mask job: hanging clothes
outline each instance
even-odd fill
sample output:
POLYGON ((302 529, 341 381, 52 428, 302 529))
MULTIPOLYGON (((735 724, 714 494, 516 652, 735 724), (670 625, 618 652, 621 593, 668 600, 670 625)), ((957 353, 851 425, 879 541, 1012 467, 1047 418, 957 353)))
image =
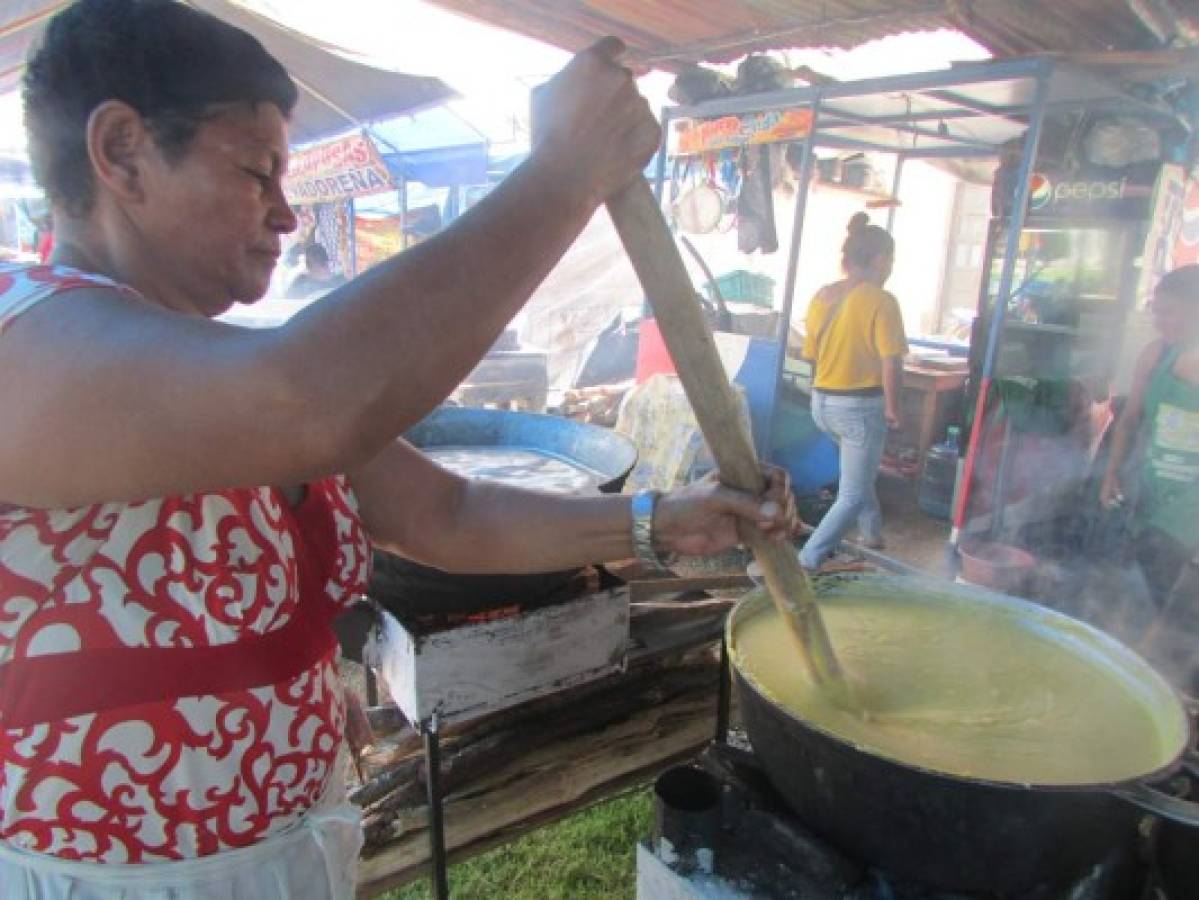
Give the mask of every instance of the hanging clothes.
POLYGON ((774 216, 770 153, 769 146, 763 145, 749 148, 744 156, 746 169, 737 201, 738 229, 738 249, 745 254, 759 250, 765 254, 777 252, 778 242, 774 216))

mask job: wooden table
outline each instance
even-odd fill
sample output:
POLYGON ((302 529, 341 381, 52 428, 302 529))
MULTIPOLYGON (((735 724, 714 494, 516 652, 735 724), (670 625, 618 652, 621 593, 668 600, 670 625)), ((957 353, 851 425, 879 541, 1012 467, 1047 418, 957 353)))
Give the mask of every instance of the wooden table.
POLYGON ((914 477, 918 476, 922 468, 924 458, 931 446, 944 440, 947 427, 960 421, 963 396, 962 390, 967 380, 967 373, 927 368, 909 364, 904 367, 901 401, 901 428, 888 437, 887 454, 892 466, 904 474, 914 477))

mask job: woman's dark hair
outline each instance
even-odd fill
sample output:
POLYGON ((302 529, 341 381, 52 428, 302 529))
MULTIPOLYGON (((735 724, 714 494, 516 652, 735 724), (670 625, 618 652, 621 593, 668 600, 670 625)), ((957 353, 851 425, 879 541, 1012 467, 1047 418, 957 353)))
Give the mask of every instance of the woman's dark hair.
POLYGON ((882 255, 893 254, 895 245, 892 236, 885 230, 870 223, 868 215, 863 211, 853 214, 848 224, 848 235, 842 247, 842 265, 846 271, 866 268, 882 255))
POLYGON ((1155 293, 1177 299, 1193 302, 1199 302, 1199 265, 1192 264, 1177 268, 1164 275, 1158 283, 1155 293))
POLYGON ((270 102, 288 117, 297 100, 297 89, 285 70, 251 34, 176 0, 78 0, 49 21, 42 44, 29 62, 22 87, 33 171, 52 202, 74 215, 85 215, 93 204, 95 187, 86 145, 86 125, 93 110, 107 99, 126 102, 145 119, 153 137, 170 162, 183 158, 200 124, 221 104, 270 102))

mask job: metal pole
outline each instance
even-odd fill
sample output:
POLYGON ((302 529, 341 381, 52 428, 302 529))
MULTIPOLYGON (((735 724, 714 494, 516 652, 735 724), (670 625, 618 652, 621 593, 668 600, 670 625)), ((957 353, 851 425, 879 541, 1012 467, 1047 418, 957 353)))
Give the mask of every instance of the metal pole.
POLYGON ((829 127, 877 126, 884 127, 899 133, 910 134, 913 138, 926 137, 964 147, 972 147, 978 149, 991 149, 993 145, 983 141, 950 133, 942 134, 940 130, 902 123, 908 118, 903 116, 874 117, 859 115, 838 109, 834 111, 830 110, 829 115, 840 120, 829 127))
POLYGON ((350 198, 347 202, 347 214, 348 220, 347 224, 349 257, 347 271, 343 273, 348 279, 355 277, 358 273, 356 247, 357 242, 356 233, 355 204, 354 198, 350 198))
POLYGON ((654 189, 655 198, 661 203, 663 195, 669 140, 669 126, 672 118, 670 107, 664 107, 661 114, 661 125, 662 137, 655 168, 654 189))
POLYGON ((814 146, 819 120, 820 102, 818 98, 811 109, 813 114, 810 133, 805 140, 797 188, 796 202, 787 269, 784 287, 783 304, 779 329, 780 340, 785 341, 788 334, 790 315, 793 309, 794 295, 797 278, 798 259, 801 243, 806 206, 813 168, 814 146))
POLYGON ((710 118, 771 110, 783 107, 800 107, 809 105, 818 100, 825 103, 842 98, 859 97, 871 94, 899 94, 947 87, 957 89, 970 85, 1022 78, 1038 78, 1044 75, 1047 67, 1042 59, 1028 58, 983 62, 934 71, 834 83, 813 87, 793 88, 674 107, 675 117, 710 118))
POLYGON ((789 253, 777 339, 778 345, 778 355, 775 374, 772 384, 764 430, 763 447, 759 448, 759 456, 768 461, 771 457, 771 446, 779 389, 785 367, 787 343, 793 310, 799 256, 808 196, 814 164, 814 146, 816 141, 820 114, 820 99, 818 95, 812 106, 812 119, 809 133, 804 143, 797 189, 796 201, 789 253))
POLYGON ((408 222, 407 217, 408 205, 407 180, 405 176, 401 175, 399 180, 398 193, 398 199, 401 234, 401 250, 407 249, 408 243, 408 222))
POLYGON ((1042 69, 1038 76, 1023 148, 1007 233, 1004 262, 998 291, 987 337, 987 346, 979 381, 969 444, 950 536, 950 546, 956 549, 965 519, 974 467, 979 454, 983 431, 982 426, 1008 300, 1011 291, 1020 236, 1025 223, 1029 198, 1031 175, 1035 162, 1047 105, 1050 69, 1042 69))
POLYGON ((727 642, 723 635, 720 643, 718 697, 716 720, 715 741, 719 744, 727 744, 731 700, 730 695, 730 663, 727 642))
POLYGON ((1036 161, 1036 155, 1044 119, 1048 84, 1047 77, 1042 76, 1038 81, 1030 119, 1029 131, 1022 154, 1015 195, 1007 230, 1004 262, 995 307, 992 311, 992 315, 982 373, 983 378, 992 378, 1000 337, 1005 319, 1007 303, 1011 292, 1020 237, 1026 221, 1031 178, 1036 161))
POLYGON ((422 726, 426 766, 426 780, 429 815, 431 878, 433 895, 436 900, 448 900, 449 895, 442 798, 440 782, 440 756, 438 715, 434 713, 430 720, 422 726))
MULTIPOLYGON (((898 202, 899 193, 903 171, 906 160, 906 154, 902 153, 896 153, 896 163, 891 192, 891 196, 894 201, 898 202)), ((893 231, 897 205, 892 205, 888 210, 886 230, 890 233, 893 231)))

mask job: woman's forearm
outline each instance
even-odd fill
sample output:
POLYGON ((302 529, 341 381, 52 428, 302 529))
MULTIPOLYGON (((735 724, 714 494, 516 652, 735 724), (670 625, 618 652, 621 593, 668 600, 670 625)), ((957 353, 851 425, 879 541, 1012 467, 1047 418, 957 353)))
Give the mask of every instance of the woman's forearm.
POLYGON ((1133 418, 1130 414, 1130 410, 1125 410, 1123 414, 1119 416, 1115 425, 1109 457, 1104 476, 1104 485, 1113 487, 1117 485, 1120 473, 1126 461, 1131 448, 1133 431, 1137 423, 1129 421, 1133 418))
POLYGON ((885 357, 882 361, 882 372, 883 390, 886 408, 889 413, 898 416, 900 408, 900 396, 902 388, 902 372, 903 358, 899 356, 885 357))
MULTIPOLYGON (((489 481, 465 479, 439 467, 404 441, 396 441, 369 463, 349 473, 361 516, 374 542, 383 549, 447 571, 484 574, 553 571, 633 556, 631 499, 626 495, 575 497, 534 492, 489 481)), ((794 498, 784 472, 768 470, 769 488, 763 497, 754 497, 723 487, 716 478, 705 478, 662 496, 653 510, 652 540, 660 550, 691 555, 719 552, 739 542, 737 519, 752 521, 772 540, 787 540, 795 520, 794 498)))
POLYGON ((632 518, 629 497, 623 495, 576 497, 529 492, 486 481, 471 481, 455 514, 455 526, 428 546, 437 559, 429 563, 449 572, 481 574, 516 574, 554 571, 633 556, 631 537, 632 518))

